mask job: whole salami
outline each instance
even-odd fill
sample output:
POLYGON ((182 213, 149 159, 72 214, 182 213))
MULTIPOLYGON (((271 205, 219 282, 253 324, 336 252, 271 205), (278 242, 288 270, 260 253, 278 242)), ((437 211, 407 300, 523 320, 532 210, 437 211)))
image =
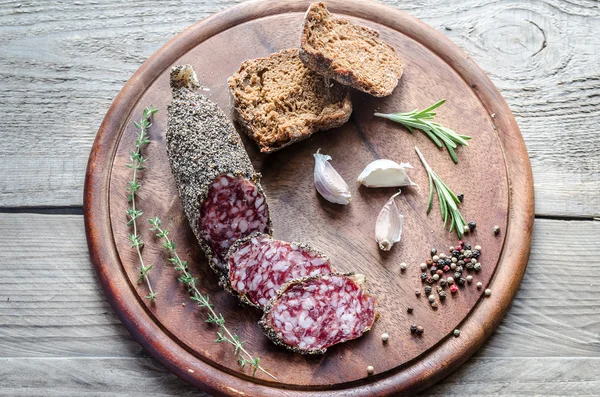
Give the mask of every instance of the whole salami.
POLYGON ((243 301, 253 306, 263 309, 270 299, 274 297, 283 284, 294 279, 304 278, 321 274, 327 274, 335 272, 329 260, 325 255, 305 243, 287 242, 274 239, 267 234, 257 233, 236 242, 230 249, 227 259, 227 263, 229 271, 229 287, 243 301))
POLYGON ((200 87, 193 69, 189 64, 173 67, 170 76, 173 99, 168 109, 168 119, 166 136, 168 157, 183 207, 191 227, 215 272, 226 279, 227 268, 225 264, 225 257, 231 245, 237 240, 255 232, 272 233, 270 217, 264 192, 259 183, 260 174, 256 173, 233 125, 217 105, 198 93, 200 87))
POLYGON ((269 302, 259 324, 267 336, 276 344, 302 354, 322 354, 330 346, 360 337, 365 332, 370 330, 377 316, 375 309, 376 299, 361 287, 364 276, 357 275, 329 274, 294 280, 283 286, 277 296, 269 302))

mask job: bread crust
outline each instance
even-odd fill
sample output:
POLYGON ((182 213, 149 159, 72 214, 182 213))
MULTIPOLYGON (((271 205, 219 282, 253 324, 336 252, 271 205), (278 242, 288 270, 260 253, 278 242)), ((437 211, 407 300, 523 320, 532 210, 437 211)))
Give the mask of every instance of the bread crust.
POLYGON ((263 153, 274 152, 309 137, 315 132, 335 128, 345 123, 351 115, 352 106, 347 88, 308 69, 298 58, 299 49, 293 48, 280 51, 267 57, 244 61, 237 72, 228 79, 229 88, 233 99, 234 115, 246 134, 257 143, 263 153))
POLYGON ((342 84, 349 86, 377 97, 382 97, 390 95, 396 87, 403 72, 403 64, 393 47, 381 40, 378 32, 370 28, 352 23, 346 19, 334 17, 327 9, 323 3, 312 3, 304 17, 300 46, 299 57, 307 67, 324 76, 333 79, 342 84))

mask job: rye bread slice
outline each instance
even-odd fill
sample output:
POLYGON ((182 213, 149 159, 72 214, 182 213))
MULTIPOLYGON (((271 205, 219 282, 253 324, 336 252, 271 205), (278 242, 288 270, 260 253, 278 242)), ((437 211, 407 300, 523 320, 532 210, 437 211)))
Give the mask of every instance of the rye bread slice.
POLYGON ((327 9, 323 3, 312 3, 304 18, 299 56, 306 66, 320 74, 377 97, 390 96, 403 72, 403 64, 393 47, 379 39, 379 33, 373 29, 352 23, 346 19, 334 17, 327 9))
POLYGON ((352 106, 347 88, 308 69, 298 58, 298 49, 286 49, 267 57, 244 61, 238 71, 227 80, 232 94, 236 118, 246 132, 258 145, 263 153, 273 152, 300 140, 306 139, 315 132, 338 127, 348 120, 352 111, 352 106))

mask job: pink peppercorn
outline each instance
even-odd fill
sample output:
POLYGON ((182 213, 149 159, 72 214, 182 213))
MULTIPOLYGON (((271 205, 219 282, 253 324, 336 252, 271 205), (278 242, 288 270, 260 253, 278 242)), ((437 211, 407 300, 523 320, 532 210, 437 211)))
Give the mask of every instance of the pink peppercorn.
POLYGON ((447 265, 443 267, 443 271, 446 272, 448 272, 450 269, 451 268, 447 265))
POLYGON ((453 293, 457 293, 459 289, 458 288, 456 285, 453 285, 450 287, 450 291, 453 293))

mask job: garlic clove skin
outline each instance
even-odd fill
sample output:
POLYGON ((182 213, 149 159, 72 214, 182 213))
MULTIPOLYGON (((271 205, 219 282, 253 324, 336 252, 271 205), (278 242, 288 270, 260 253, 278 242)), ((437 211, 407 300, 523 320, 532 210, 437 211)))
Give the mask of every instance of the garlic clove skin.
POLYGON ((357 178, 357 182, 367 187, 395 187, 410 186, 417 185, 411 181, 406 172, 406 169, 414 167, 407 163, 401 163, 399 164, 394 161, 387 159, 378 159, 368 164, 357 178))
POLYGON ((390 251, 394 244, 400 241, 401 237, 404 217, 400 213, 395 203, 395 198, 401 193, 400 191, 393 195, 384 206, 377 217, 375 234, 376 236, 376 241, 378 244, 380 249, 384 251, 390 251))
POLYGON ((346 205, 350 203, 351 199, 351 194, 348 186, 344 180, 328 161, 333 159, 328 155, 321 154, 319 149, 314 155, 315 160, 314 181, 316 190, 320 193, 323 198, 332 203, 346 205))

